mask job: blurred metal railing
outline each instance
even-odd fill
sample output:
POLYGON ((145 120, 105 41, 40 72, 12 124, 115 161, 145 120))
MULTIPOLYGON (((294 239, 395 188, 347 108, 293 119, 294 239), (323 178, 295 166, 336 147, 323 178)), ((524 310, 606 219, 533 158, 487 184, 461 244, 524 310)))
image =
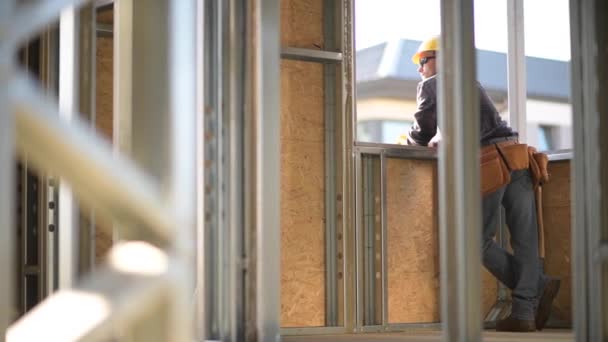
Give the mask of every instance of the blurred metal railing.
MULTIPOLYGON (((167 59, 150 59, 139 71, 149 71, 166 78, 167 83, 151 85, 147 97, 134 99, 133 109, 158 107, 149 114, 151 120, 157 120, 158 130, 133 137, 134 144, 140 146, 154 136, 156 143, 132 152, 135 160, 143 160, 145 172, 132 161, 113 152, 112 148, 74 115, 69 123, 62 119, 57 104, 43 95, 43 91, 17 69, 14 57, 19 44, 42 30, 64 10, 73 11, 84 0, 48 0, 17 6, 15 0, 5 0, 0 6, 0 137, 0 184, 4 190, 11 187, 14 167, 13 146, 39 168, 53 172, 69 183, 81 202, 118 221, 125 236, 136 236, 143 241, 119 243, 112 248, 106 265, 69 288, 57 292, 7 329, 8 341, 110 339, 120 331, 127 331, 138 339, 184 341, 191 340, 191 309, 188 296, 192 293, 191 264, 193 259, 191 243, 194 230, 196 133, 195 106, 195 40, 196 4, 194 0, 158 1, 125 0, 148 14, 156 14, 161 20, 153 23, 166 33, 166 41, 155 48, 167 59), (148 155, 157 155, 164 163, 145 163, 148 155)), ((9 191, 4 191, 0 203, 0 218, 3 230, 2 266, 0 270, 5 277, 12 277, 12 205, 9 191)), ((10 302, 13 298, 9 282, 4 282, 0 295, 2 328, 6 329, 10 321, 10 302)))

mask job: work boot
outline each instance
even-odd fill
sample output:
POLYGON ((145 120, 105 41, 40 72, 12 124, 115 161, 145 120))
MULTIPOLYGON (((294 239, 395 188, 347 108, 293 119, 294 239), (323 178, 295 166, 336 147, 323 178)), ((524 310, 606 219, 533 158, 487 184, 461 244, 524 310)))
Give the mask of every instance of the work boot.
POLYGON ((535 320, 526 320, 515 318, 511 315, 506 318, 496 322, 496 331, 511 332, 532 332, 536 330, 535 324, 535 320))
POLYGON ((545 326, 550 315, 551 310, 553 301, 558 293, 560 286, 560 280, 556 278, 547 278, 547 279, 542 288, 542 292, 539 298, 537 311, 535 319, 536 330, 542 330, 545 326))

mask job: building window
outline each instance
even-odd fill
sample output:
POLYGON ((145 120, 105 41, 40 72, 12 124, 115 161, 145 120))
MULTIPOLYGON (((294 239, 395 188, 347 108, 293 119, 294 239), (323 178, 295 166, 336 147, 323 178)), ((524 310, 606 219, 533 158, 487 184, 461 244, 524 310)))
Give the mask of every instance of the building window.
POLYGON ((538 149, 541 151, 546 151, 554 149, 555 147, 552 134, 552 126, 540 125, 538 128, 538 149))
POLYGON ((404 135, 409 129, 413 122, 402 120, 404 121, 392 120, 369 120, 367 121, 361 121, 357 123, 357 135, 358 141, 389 144, 396 144, 398 141, 400 136, 404 135))

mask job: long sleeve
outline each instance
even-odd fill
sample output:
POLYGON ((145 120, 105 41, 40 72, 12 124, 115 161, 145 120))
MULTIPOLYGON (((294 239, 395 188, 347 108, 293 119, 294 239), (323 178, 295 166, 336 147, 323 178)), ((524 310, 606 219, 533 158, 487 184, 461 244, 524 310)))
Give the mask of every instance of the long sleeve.
POLYGON ((408 133, 408 144, 417 145, 427 146, 429 142, 435 135, 437 131, 436 77, 432 77, 418 84, 417 93, 417 110, 414 115, 415 121, 410 129, 408 133))

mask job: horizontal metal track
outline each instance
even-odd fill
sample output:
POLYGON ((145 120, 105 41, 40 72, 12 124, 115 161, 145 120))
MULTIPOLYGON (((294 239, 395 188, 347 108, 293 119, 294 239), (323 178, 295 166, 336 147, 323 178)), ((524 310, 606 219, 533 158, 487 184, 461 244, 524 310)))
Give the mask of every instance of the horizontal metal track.
POLYGON ((353 151, 363 154, 373 154, 377 155, 384 154, 388 157, 419 159, 437 159, 437 150, 432 148, 417 146, 411 146, 390 144, 363 143, 359 142, 353 147, 353 151))
POLYGON ((337 63, 342 61, 343 57, 342 53, 329 51, 300 48, 286 47, 281 49, 281 58, 288 59, 306 61, 328 63, 337 63))

